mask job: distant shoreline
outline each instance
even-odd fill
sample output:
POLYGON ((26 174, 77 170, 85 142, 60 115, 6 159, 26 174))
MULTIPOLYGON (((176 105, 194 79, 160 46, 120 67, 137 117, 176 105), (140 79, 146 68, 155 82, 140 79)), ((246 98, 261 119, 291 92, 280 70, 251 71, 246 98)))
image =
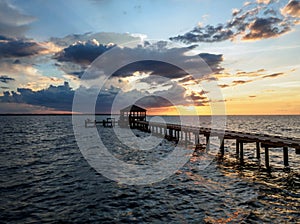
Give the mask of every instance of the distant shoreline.
MULTIPOLYGON (((23 113, 25 114, 18 114, 9 113, 5 114, 0 114, 0 116, 74 116, 72 115, 79 116, 85 116, 89 115, 102 116, 109 116, 114 115, 112 116, 121 115, 119 114, 107 114, 103 113, 91 114, 57 114, 53 113, 45 114, 29 114, 23 113)), ((227 114, 229 115, 197 115, 200 116, 238 116, 300 116, 300 114, 278 114, 266 115, 262 114, 262 115, 257 114, 253 114, 245 115, 227 114)), ((165 114, 167 115, 146 115, 149 116, 198 116, 196 115, 169 115, 165 114)))

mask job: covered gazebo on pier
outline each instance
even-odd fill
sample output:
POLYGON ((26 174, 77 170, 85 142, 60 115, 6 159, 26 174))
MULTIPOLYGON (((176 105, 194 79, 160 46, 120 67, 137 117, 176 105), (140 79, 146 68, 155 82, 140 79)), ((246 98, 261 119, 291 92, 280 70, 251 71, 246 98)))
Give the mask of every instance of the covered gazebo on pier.
POLYGON ((126 127, 135 128, 136 126, 135 120, 136 121, 146 121, 146 109, 143 108, 136 105, 130 105, 120 110, 120 116, 119 125, 122 127, 126 127))

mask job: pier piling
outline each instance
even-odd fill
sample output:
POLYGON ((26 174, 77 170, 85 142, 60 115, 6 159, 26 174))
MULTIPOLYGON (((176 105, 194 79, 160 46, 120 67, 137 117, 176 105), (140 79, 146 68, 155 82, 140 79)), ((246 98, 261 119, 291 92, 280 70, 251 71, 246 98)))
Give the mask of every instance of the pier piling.
POLYGON ((239 146, 240 144, 238 139, 236 139, 236 156, 238 159, 239 155, 239 146))
POLYGON ((265 165, 267 170, 270 170, 269 159, 269 147, 267 146, 265 146, 265 165))
POLYGON ((240 148, 239 146, 240 150, 239 148, 240 152, 240 157, 239 155, 240 161, 240 165, 242 165, 243 167, 244 163, 244 156, 243 147, 243 143, 244 142, 240 141, 239 142, 240 148))
POLYGON ((287 167, 289 166, 288 155, 288 147, 283 147, 283 152, 284 162, 284 166, 287 167))
POLYGON ((260 143, 258 142, 256 142, 256 157, 259 161, 260 159, 260 143))
POLYGON ((221 156, 224 156, 224 138, 221 138, 220 141, 220 152, 221 156))

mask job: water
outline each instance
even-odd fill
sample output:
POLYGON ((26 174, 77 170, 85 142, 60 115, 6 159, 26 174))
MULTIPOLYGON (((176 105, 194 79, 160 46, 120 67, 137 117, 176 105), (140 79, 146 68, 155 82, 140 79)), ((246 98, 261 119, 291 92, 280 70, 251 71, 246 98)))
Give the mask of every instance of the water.
MULTIPOLYGON (((272 149, 271 156, 271 164, 274 168, 273 172, 269 174, 257 168, 257 162, 251 157, 254 146, 250 144, 245 147, 247 166, 240 170, 232 154, 232 142, 226 142, 226 156, 223 161, 216 159, 204 170, 199 169, 199 159, 196 155, 183 167, 172 176, 160 182, 143 186, 133 186, 119 184, 104 177, 91 168, 78 149, 74 136, 70 116, 0 116, 1 133, 0 138, 0 219, 2 223, 146 223, 150 222, 159 223, 259 223, 263 222, 278 223, 298 223, 300 214, 300 186, 299 155, 295 155, 294 151, 290 149, 290 163, 292 170, 288 173, 282 172, 283 167, 279 149, 272 149)), ((233 129, 241 131, 260 132, 285 136, 299 137, 299 116, 228 116, 228 129, 233 129)), ((129 162, 134 160, 135 152, 130 152, 117 155, 122 159, 129 162)), ((112 129, 99 127, 99 133, 105 133, 109 136, 112 129)), ((161 146, 167 148, 171 143, 163 142, 161 146)), ((173 117, 166 117, 166 120, 177 120, 173 117)), ((139 158, 139 162, 144 162, 145 157, 139 158)), ((121 153, 124 148, 119 148, 121 153)), ((141 137, 144 133, 138 133, 141 137)), ((157 153, 153 159, 157 159, 157 153)))

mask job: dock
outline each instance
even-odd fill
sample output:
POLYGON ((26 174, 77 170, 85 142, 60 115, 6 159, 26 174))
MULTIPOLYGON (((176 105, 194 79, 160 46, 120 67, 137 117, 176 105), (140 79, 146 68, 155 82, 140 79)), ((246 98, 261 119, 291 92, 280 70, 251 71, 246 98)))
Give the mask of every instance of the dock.
POLYGON ((220 155, 224 157, 225 151, 224 139, 236 140, 236 157, 239 159, 240 165, 244 165, 244 144, 251 143, 256 143, 256 158, 260 161, 261 149, 262 147, 264 149, 265 159, 265 165, 268 170, 270 169, 270 163, 269 148, 282 148, 283 154, 283 163, 286 168, 289 167, 289 149, 294 149, 296 154, 300 154, 300 139, 294 138, 253 133, 214 129, 202 127, 194 127, 169 123, 165 124, 153 122, 150 123, 146 121, 134 121, 137 124, 131 125, 142 131, 150 132, 154 134, 164 136, 179 142, 180 141, 186 143, 191 140, 191 135, 195 136, 194 137, 194 143, 196 147, 200 144, 200 136, 203 135, 206 140, 205 144, 207 149, 209 149, 210 143, 210 138, 214 136, 219 138, 220 142, 220 155))
POLYGON ((255 152, 257 160, 261 161, 261 153, 264 153, 265 163, 266 170, 270 170, 270 157, 269 148, 282 148, 283 165, 286 170, 289 170, 289 153, 294 150, 296 154, 300 155, 300 139, 287 137, 263 134, 226 130, 222 130, 203 127, 198 127, 183 125, 167 123, 150 122, 146 121, 146 109, 136 105, 129 105, 120 111, 120 118, 117 123, 114 118, 108 118, 102 121, 97 121, 85 120, 85 127, 95 127, 98 123, 106 127, 112 127, 117 124, 122 128, 138 129, 166 139, 170 141, 174 141, 176 144, 180 143, 186 147, 191 144, 191 140, 196 150, 204 148, 207 151, 209 151, 211 138, 216 137, 219 142, 219 155, 222 157, 225 153, 225 141, 226 139, 235 141, 235 155, 242 167, 244 164, 244 145, 250 143, 255 144, 255 152), (205 143, 200 143, 200 138, 205 139, 205 143))
POLYGON ((106 120, 99 121, 87 119, 86 121, 85 119, 85 125, 86 129, 88 127, 94 127, 98 124, 103 125, 103 127, 113 127, 119 122, 115 121, 115 118, 106 118, 106 120))

